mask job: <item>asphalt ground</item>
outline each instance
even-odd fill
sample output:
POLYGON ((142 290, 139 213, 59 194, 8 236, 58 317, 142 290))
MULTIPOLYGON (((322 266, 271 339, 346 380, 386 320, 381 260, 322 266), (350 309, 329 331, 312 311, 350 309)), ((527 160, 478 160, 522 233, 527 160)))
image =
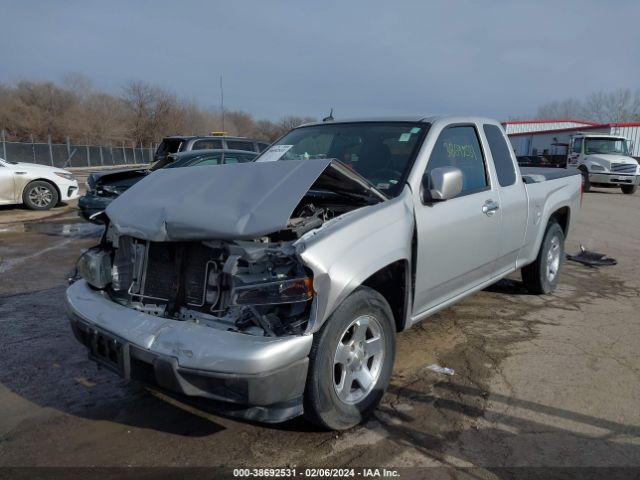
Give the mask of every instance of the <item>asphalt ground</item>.
MULTIPOLYGON (((398 336, 397 360, 390 387, 375 415, 365 424, 343 433, 321 431, 299 418, 280 425, 263 425, 227 418, 205 401, 172 395, 132 382, 128 383, 93 363, 71 334, 63 304, 67 276, 81 250, 95 244, 102 229, 79 219, 73 202, 42 214, 21 208, 0 206, 0 466, 202 466, 253 467, 317 466, 334 467, 448 467, 413 471, 452 479, 450 467, 475 467, 452 475, 494 479, 504 467, 640 467, 640 277, 640 195, 623 195, 615 190, 598 190, 585 195, 583 208, 567 241, 567 252, 577 252, 580 244, 618 259, 618 265, 596 269, 566 261, 556 293, 545 296, 528 295, 517 274, 437 314, 398 336), (454 375, 437 373, 427 368, 431 363, 454 369, 454 375)), ((543 468, 540 478, 550 478, 543 468)))

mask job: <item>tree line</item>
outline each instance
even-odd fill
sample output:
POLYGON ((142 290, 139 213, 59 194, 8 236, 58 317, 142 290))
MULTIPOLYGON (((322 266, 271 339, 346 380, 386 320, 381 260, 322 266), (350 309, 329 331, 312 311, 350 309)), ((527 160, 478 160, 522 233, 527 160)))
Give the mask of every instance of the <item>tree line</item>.
MULTIPOLYGON (((64 143, 68 137, 77 142, 99 145, 119 145, 123 143, 147 146, 160 141, 164 136, 180 134, 189 135, 203 135, 222 130, 223 125, 222 110, 214 107, 204 107, 180 98, 171 91, 140 81, 131 81, 124 86, 119 94, 115 95, 95 88, 89 79, 73 73, 59 83, 38 81, 21 81, 12 85, 0 84, 0 130, 4 130, 7 141, 34 141, 64 143)), ((224 110, 224 130, 230 135, 244 136, 272 141, 297 125, 316 120, 311 117, 285 116, 277 121, 254 119, 250 113, 236 110, 224 110)))
POLYGON ((565 100, 550 102, 539 107, 536 114, 537 119, 551 119, 558 118, 579 119, 602 123, 627 122, 640 121, 640 90, 619 89, 611 92, 595 92, 581 99, 571 98, 565 100))

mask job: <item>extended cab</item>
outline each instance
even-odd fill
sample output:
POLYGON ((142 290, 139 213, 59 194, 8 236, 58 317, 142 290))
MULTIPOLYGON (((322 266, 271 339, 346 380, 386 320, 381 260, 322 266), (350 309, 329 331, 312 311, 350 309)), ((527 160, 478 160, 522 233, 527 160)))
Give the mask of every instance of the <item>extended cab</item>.
POLYGON ((550 293, 557 285, 564 254, 564 241, 580 205, 581 180, 577 170, 545 169, 520 172, 501 125, 490 119, 467 117, 432 117, 315 123, 293 129, 261 155, 255 163, 220 166, 208 172, 202 169, 165 169, 148 176, 115 200, 106 210, 106 228, 101 244, 83 254, 77 264, 83 278, 67 288, 66 301, 74 334, 87 347, 91 358, 127 378, 143 380, 180 393, 229 402, 228 412, 256 420, 279 422, 302 414, 326 428, 343 429, 355 425, 373 411, 387 387, 393 369, 396 334, 449 305, 521 268, 525 286, 534 294, 550 293))

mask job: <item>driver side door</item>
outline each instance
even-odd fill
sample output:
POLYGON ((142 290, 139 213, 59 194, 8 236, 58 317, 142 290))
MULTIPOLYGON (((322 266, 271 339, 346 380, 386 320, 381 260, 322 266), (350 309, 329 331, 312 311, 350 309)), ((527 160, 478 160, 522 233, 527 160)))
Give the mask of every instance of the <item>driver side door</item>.
POLYGON ((463 189, 458 196, 449 200, 424 203, 421 193, 417 194, 415 210, 417 239, 414 317, 418 317, 488 280, 494 273, 498 252, 501 212, 499 208, 499 197, 496 184, 492 181, 489 166, 483 150, 476 125, 463 124, 446 127, 439 134, 427 164, 425 176, 434 168, 447 166, 459 168, 463 175, 463 189))

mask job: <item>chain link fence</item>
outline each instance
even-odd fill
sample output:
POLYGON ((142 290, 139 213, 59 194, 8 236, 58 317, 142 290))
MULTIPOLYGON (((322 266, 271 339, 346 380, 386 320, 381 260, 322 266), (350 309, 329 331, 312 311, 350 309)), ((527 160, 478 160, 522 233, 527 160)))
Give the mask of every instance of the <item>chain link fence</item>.
POLYGON ((4 131, 2 131, 0 139, 0 156, 9 161, 33 163, 61 168, 78 167, 95 167, 152 163, 156 145, 151 145, 147 147, 141 146, 127 146, 123 144, 119 146, 101 146, 71 143, 69 139, 66 144, 45 143, 31 142, 32 143, 6 141, 4 131))

